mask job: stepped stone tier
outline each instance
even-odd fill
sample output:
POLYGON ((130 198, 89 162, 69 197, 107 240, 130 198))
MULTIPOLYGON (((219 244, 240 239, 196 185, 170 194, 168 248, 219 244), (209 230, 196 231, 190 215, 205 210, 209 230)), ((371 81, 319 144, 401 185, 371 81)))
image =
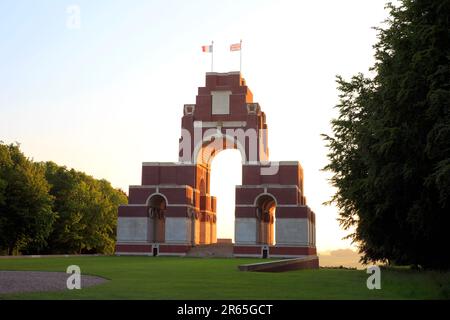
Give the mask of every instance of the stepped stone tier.
POLYGON ((207 73, 205 86, 199 88, 195 104, 184 105, 182 121, 182 135, 179 141, 179 162, 173 163, 145 162, 142 167, 142 184, 129 187, 129 204, 119 207, 116 254, 157 255, 169 255, 184 256, 194 247, 217 243, 216 228, 216 198, 210 194, 211 160, 221 150, 232 148, 239 150, 242 157, 242 185, 236 186, 235 223, 235 240, 232 251, 233 256, 258 257, 316 257, 315 234, 315 215, 307 205, 303 187, 303 170, 298 161, 269 162, 266 117, 258 103, 253 102, 253 95, 239 72, 207 73))

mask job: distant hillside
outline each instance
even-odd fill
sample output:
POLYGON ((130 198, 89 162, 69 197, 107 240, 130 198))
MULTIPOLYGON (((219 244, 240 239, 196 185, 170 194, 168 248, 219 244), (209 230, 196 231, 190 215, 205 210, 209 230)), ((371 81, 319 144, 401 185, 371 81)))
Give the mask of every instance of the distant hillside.
POLYGON ((357 268, 362 269, 366 267, 359 262, 361 255, 354 251, 350 249, 340 249, 338 250, 320 252, 318 253, 319 257, 319 262, 321 267, 340 267, 338 266, 357 268))

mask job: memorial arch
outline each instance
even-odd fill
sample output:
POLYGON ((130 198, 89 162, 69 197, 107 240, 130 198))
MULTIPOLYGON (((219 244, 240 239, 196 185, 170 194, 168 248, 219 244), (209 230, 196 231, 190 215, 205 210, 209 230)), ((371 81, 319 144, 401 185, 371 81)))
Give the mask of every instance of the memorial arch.
POLYGON ((265 115, 258 103, 253 102, 253 95, 239 72, 207 73, 205 86, 199 88, 195 104, 184 105, 179 146, 179 161, 172 163, 143 163, 141 185, 129 187, 129 204, 119 207, 116 254, 137 254, 186 255, 194 246, 213 244, 217 242, 216 198, 210 194, 211 161, 218 152, 227 149, 236 149, 240 151, 242 164, 242 185, 236 186, 234 256, 300 257, 316 255, 315 238, 315 215, 306 204, 303 187, 303 170, 298 161, 269 162, 268 129, 265 115))

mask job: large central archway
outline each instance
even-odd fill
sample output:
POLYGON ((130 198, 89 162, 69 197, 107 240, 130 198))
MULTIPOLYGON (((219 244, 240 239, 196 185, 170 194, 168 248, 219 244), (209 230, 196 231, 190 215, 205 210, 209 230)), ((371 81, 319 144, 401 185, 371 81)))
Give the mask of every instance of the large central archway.
POLYGON ((224 242, 229 239, 234 242, 235 205, 235 194, 236 186, 242 184, 242 170, 241 155, 238 150, 230 149, 229 149, 218 152, 211 161, 211 182, 211 194, 217 197, 216 211, 217 219, 217 239, 221 239, 224 242))
POLYGON ((192 226, 199 229, 199 244, 212 244, 217 242, 218 235, 217 232, 221 232, 219 238, 234 240, 235 204, 235 191, 236 185, 242 185, 242 166, 246 161, 246 150, 244 146, 238 138, 232 135, 224 134, 218 129, 214 130, 206 130, 204 137, 197 143, 193 153, 193 161, 201 168, 197 172, 197 184, 196 189, 200 190, 200 222, 192 226), (230 162, 224 163, 221 168, 214 168, 214 163, 224 157, 230 157, 231 153, 236 167, 230 167, 230 162), (234 169, 235 182, 226 183, 229 179, 234 174, 230 171, 234 169), (215 174, 219 176, 213 183, 212 176, 215 174), (215 195, 220 195, 219 203, 215 195), (210 189, 214 186, 214 192, 210 189))

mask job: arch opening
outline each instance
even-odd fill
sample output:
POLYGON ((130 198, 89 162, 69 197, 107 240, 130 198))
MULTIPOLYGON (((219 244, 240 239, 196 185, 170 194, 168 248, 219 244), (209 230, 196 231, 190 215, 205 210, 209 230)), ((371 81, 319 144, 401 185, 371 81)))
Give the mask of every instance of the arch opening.
POLYGON ((226 149, 216 153, 211 163, 211 194, 217 195, 216 213, 217 217, 217 238, 229 241, 234 242, 235 216, 235 195, 236 185, 242 185, 242 164, 240 151, 236 149, 226 149))

